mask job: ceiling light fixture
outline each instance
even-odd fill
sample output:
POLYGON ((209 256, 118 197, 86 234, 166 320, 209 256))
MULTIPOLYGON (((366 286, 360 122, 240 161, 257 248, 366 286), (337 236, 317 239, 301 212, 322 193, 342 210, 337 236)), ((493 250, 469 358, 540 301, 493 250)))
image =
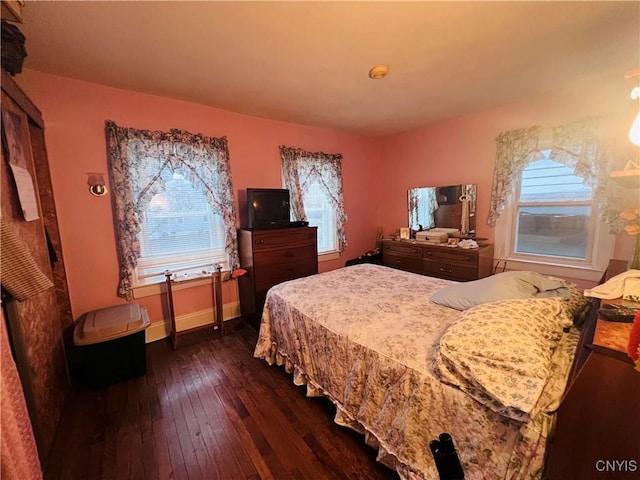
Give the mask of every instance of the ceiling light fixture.
POLYGON ((389 68, 387 65, 381 64, 380 65, 376 65, 370 69, 369 73, 369 77, 372 79, 381 79, 385 77, 388 73, 389 72, 389 68))

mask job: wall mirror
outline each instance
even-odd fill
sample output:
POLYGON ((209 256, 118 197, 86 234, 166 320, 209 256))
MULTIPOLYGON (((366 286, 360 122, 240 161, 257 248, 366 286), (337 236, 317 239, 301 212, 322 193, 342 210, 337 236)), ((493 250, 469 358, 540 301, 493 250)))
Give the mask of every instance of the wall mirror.
POLYGON ((427 230, 433 228, 458 228, 463 236, 474 236, 476 222, 476 184, 462 184, 458 185, 423 187, 413 188, 408 191, 408 200, 409 228, 414 231, 427 230))

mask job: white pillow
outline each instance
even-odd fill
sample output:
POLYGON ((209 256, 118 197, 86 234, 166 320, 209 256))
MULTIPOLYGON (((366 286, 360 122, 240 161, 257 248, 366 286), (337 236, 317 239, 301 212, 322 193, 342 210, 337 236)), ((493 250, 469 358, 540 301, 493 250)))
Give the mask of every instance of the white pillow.
POLYGON ((533 271, 509 271, 490 276, 479 280, 469 282, 453 284, 439 290, 429 298, 431 302, 458 310, 465 310, 480 304, 502 300, 547 297, 559 297, 568 299, 570 295, 567 285, 561 280, 548 277, 533 271))

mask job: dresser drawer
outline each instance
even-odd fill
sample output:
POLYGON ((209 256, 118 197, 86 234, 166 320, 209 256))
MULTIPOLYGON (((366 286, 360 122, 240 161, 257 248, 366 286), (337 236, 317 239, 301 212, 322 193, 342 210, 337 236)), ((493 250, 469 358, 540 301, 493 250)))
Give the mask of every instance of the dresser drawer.
POLYGON ((424 274, 453 280, 465 281, 477 279, 477 268, 473 265, 466 266, 449 262, 445 263, 425 260, 423 265, 424 269, 424 274))
POLYGON ((392 243, 388 244, 383 244, 383 258, 388 255, 393 256, 399 256, 418 259, 418 260, 422 258, 422 249, 420 246, 416 246, 409 244, 397 243, 392 243))
POLYGON ((478 257, 477 253, 469 252, 459 248, 441 247, 437 249, 431 248, 424 248, 423 256, 426 261, 435 261, 439 263, 448 263, 452 262, 464 266, 476 268, 478 263, 478 257))
POLYGON ((254 255, 254 268, 263 268, 278 267, 284 263, 291 263, 305 261, 311 258, 317 258, 317 253, 315 243, 315 245, 290 247, 266 250, 257 250, 254 255))
POLYGON ((281 248, 287 246, 295 246, 316 245, 316 235, 315 228, 292 228, 290 229, 262 230, 253 232, 253 248, 254 252, 276 248, 281 248))
POLYGON ((272 286, 281 282, 298 278, 318 273, 317 259, 314 257, 295 261, 283 262, 279 264, 277 268, 259 268, 254 270, 255 280, 255 290, 260 291, 267 290, 272 286))
POLYGON ((423 262, 421 258, 415 258, 404 256, 396 255, 392 255, 385 251, 383 257, 383 265, 419 274, 423 274, 423 262))
POLYGON ((238 236, 240 263, 242 267, 248 269, 248 274, 240 277, 238 285, 241 307, 244 318, 256 328, 259 328, 260 319, 265 299, 266 292, 273 286, 282 282, 318 273, 317 238, 317 226, 307 227, 282 228, 266 230, 258 230, 238 229, 238 236))
POLYGON ((430 244, 417 242, 384 240, 382 249, 383 255, 383 264, 387 266, 421 274, 458 281, 467 281, 485 277, 491 274, 493 258, 493 245, 482 245, 477 249, 470 250, 450 247, 442 244, 430 244))

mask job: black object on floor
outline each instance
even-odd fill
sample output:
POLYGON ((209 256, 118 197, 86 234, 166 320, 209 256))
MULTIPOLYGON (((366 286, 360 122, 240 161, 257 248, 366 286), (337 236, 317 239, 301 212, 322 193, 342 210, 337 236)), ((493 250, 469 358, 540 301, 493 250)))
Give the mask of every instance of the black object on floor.
POLYGON ((437 469, 439 474, 440 480, 464 480, 465 476, 456 451, 453 442, 451 435, 447 433, 441 433, 438 439, 430 442, 429 446, 432 452, 437 469))

